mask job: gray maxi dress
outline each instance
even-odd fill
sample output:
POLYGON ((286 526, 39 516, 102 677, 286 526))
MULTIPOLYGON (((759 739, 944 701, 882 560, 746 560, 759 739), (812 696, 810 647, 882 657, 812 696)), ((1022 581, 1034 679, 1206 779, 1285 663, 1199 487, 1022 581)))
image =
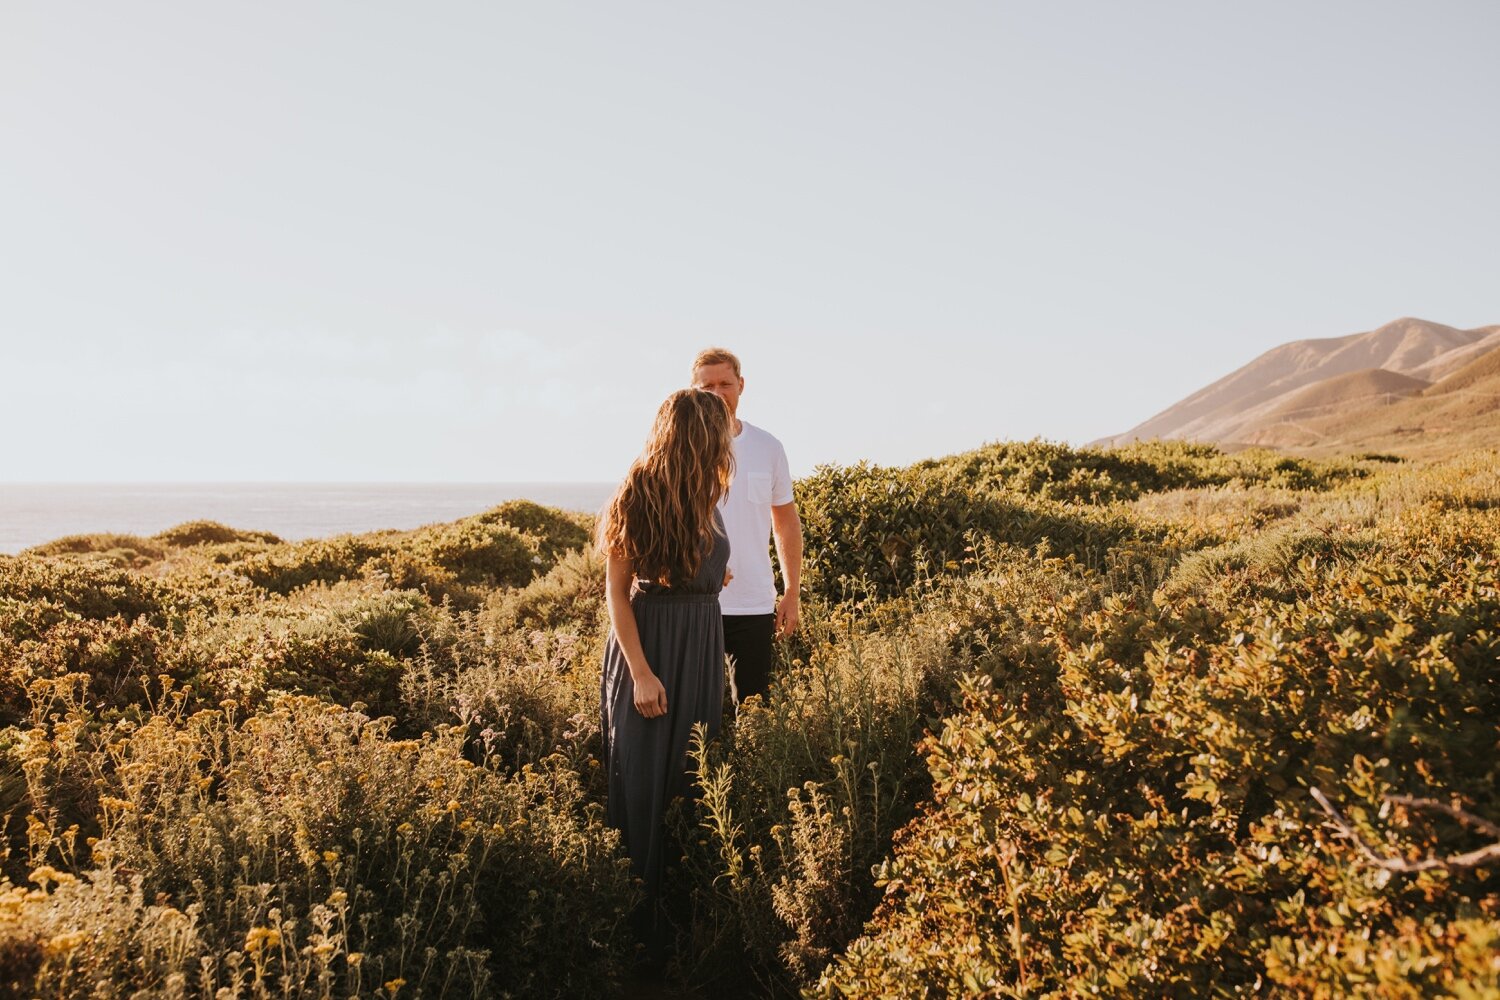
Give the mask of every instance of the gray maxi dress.
POLYGON ((638 579, 632 589, 631 604, 647 663, 664 686, 668 708, 666 714, 650 720, 634 708, 632 676, 617 637, 611 629, 604 652, 601 702, 604 761, 608 780, 607 821, 621 831, 634 874, 643 879, 649 907, 658 899, 666 855, 664 817, 670 801, 690 791, 687 756, 694 724, 705 723, 711 737, 719 733, 724 685, 724 650, 722 620, 718 600, 729 555, 729 544, 719 512, 715 510, 715 537, 693 581, 670 588, 638 579))

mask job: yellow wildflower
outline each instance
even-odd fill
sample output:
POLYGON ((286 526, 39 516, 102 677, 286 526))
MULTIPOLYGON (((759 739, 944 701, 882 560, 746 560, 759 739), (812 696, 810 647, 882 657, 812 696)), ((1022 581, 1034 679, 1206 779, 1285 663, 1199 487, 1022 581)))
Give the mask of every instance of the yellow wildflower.
POLYGON ((279 930, 267 927, 253 927, 247 934, 245 945, 245 950, 252 953, 258 951, 262 948, 273 948, 280 945, 281 939, 279 930))
POLYGON ((87 939, 87 935, 80 931, 72 931, 55 935, 45 944, 45 950, 52 955, 57 955, 72 951, 78 947, 87 939))

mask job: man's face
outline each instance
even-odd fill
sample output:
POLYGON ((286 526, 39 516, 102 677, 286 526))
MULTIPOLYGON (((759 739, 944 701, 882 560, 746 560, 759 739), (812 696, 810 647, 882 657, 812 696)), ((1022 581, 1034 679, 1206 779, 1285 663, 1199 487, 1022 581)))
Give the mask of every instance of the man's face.
POLYGON ((693 387, 712 392, 724 400, 733 415, 737 415, 737 404, 744 385, 743 379, 737 376, 732 365, 727 362, 717 364, 701 366, 693 371, 693 387))

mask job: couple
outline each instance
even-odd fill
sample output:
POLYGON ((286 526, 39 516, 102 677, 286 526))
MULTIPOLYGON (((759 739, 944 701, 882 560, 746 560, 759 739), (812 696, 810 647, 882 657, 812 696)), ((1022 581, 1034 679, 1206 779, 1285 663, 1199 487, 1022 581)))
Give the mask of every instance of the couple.
POLYGON ((669 801, 689 791, 687 752, 694 724, 704 723, 712 736, 719 731, 727 652, 734 704, 767 689, 775 635, 790 635, 798 626, 802 537, 784 450, 773 436, 736 418, 743 382, 738 359, 727 351, 710 348, 693 360, 692 388, 676 391, 662 404, 646 446, 604 511, 598 541, 607 561, 607 603, 611 628, 604 655, 601 709, 610 824, 620 830, 635 874, 645 881, 647 899, 638 916, 637 932, 657 959, 663 949, 660 933, 653 930, 666 851, 663 819, 669 801), (786 593, 777 601, 767 542, 774 533, 786 593))

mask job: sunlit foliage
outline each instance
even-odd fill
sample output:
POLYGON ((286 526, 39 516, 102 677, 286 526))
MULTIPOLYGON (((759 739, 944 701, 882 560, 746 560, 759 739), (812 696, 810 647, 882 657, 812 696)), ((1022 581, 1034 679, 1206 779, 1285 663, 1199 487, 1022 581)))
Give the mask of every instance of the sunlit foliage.
MULTIPOLYGON (((1157 442, 1106 451, 1035 442, 994 445, 904 468, 824 467, 797 485, 808 541, 803 631, 783 645, 778 681, 694 753, 700 793, 669 818, 682 853, 667 875, 680 937, 672 983, 722 996, 1485 996, 1500 990, 1500 875, 1486 867, 1398 874, 1371 867, 1309 796, 1319 787, 1369 842, 1398 857, 1446 856, 1481 846, 1485 835, 1445 816, 1388 804, 1391 792, 1441 800, 1500 823, 1500 459, 1490 452, 1418 467, 1371 455, 1331 463, 1157 442)), ((598 700, 604 581, 585 518, 517 502, 454 523, 293 543, 200 521, 153 536, 78 536, 0 559, 0 814, 6 823, 0 894, 0 995, 581 996, 617 991, 632 960, 626 917, 638 896, 602 816, 598 700)))

